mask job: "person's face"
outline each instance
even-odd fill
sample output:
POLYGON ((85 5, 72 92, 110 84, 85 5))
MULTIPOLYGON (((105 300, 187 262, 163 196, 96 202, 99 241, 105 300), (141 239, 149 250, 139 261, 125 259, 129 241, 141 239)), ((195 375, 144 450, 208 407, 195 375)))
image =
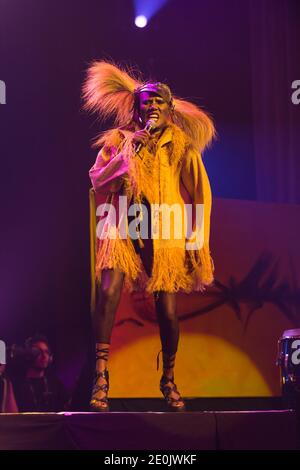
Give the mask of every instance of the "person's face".
POLYGON ((143 91, 145 92, 140 93, 139 99, 140 103, 139 116, 142 121, 142 125, 145 126, 147 121, 151 120, 155 121, 157 129, 165 128, 170 120, 170 109, 168 103, 161 97, 153 92, 143 91))
POLYGON ((43 342, 36 342, 38 343, 34 343, 32 347, 37 349, 41 352, 40 353, 35 359, 33 366, 36 369, 41 369, 41 370, 45 369, 49 366, 50 360, 50 352, 47 344, 43 342))

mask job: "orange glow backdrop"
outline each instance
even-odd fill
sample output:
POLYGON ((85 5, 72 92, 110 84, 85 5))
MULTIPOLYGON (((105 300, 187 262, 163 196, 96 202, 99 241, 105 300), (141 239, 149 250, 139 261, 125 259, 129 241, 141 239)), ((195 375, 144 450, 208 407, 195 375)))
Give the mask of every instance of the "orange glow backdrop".
MULTIPOLYGON (((284 205, 225 199, 214 199, 212 213, 211 250, 215 265, 215 285, 204 293, 177 294, 181 334, 176 364, 175 380, 183 396, 190 397, 269 396, 280 395, 279 371, 275 364, 278 340, 284 330, 300 326, 299 260, 298 237, 298 228, 300 217, 300 207, 295 205, 284 205)), ((127 294, 123 292, 113 332, 110 365, 110 397, 160 397, 159 384, 162 367, 160 359, 160 371, 156 367, 156 357, 161 347, 152 298, 142 293, 127 294)))

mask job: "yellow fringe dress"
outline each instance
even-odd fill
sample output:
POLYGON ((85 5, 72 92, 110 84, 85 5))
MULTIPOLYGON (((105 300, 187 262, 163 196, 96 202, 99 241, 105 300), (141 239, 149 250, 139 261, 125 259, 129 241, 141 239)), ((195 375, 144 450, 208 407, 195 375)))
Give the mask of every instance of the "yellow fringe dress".
MULTIPOLYGON (((213 281, 214 264, 210 254, 209 243, 211 206, 212 200, 210 184, 201 156, 181 129, 174 124, 170 124, 163 132, 156 144, 141 150, 138 155, 133 152, 132 140, 133 130, 121 128, 107 131, 105 135, 105 144, 99 152, 95 163, 89 172, 93 188, 90 192, 91 263, 93 295, 95 297, 96 282, 101 282, 101 271, 106 268, 117 268, 125 272, 125 288, 130 291, 144 289, 150 293, 158 291, 177 292, 177 291, 190 292, 194 289, 196 279, 209 286, 213 281), (120 228, 122 224, 128 234, 128 222, 127 213, 119 210, 119 196, 126 196, 126 210, 131 202, 142 203, 144 198, 152 205, 179 205, 184 215, 184 204, 189 203, 193 205, 202 204, 204 218, 199 227, 194 216, 193 221, 194 234, 201 230, 201 247, 189 250, 186 244, 189 239, 182 228, 180 237, 175 231, 178 218, 171 217, 170 231, 167 236, 162 234, 162 214, 157 218, 156 235, 153 239, 153 262, 151 277, 146 276, 140 257, 130 236, 120 237, 120 228), (110 203, 114 208, 106 212, 101 224, 96 225, 95 214, 102 202, 110 203), (116 217, 112 216, 115 210, 116 217)), ((139 242, 142 248, 144 243, 140 237, 139 242)), ((184 227, 184 218, 181 225, 184 227)))

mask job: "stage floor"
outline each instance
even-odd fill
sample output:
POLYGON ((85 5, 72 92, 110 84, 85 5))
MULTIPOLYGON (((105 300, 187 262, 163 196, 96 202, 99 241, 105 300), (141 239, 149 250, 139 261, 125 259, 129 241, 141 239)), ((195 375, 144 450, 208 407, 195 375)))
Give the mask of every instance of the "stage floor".
POLYGON ((189 411, 182 413, 177 413, 150 411, 114 411, 106 413, 75 412, 0 414, 0 450, 42 449, 59 450, 245 450, 292 450, 299 449, 299 423, 293 410, 271 410, 217 411, 189 411))

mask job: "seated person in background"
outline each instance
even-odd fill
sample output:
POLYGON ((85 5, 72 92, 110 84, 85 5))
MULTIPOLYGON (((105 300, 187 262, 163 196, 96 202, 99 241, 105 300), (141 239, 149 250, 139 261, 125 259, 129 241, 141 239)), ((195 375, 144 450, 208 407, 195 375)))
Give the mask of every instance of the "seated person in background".
POLYGON ((24 372, 18 377, 14 383, 14 387, 17 404, 20 412, 57 412, 67 409, 68 403, 68 396, 62 384, 55 375, 50 374, 48 370, 53 358, 47 338, 41 335, 37 335, 27 339, 25 343, 25 347, 29 352, 24 372))

